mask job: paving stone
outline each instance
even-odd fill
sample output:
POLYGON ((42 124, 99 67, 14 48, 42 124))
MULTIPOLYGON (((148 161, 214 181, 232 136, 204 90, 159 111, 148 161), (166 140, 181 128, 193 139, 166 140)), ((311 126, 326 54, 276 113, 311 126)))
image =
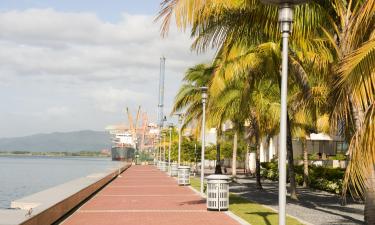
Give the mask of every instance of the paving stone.
POLYGON ((100 191, 92 198, 63 222, 64 225, 118 225, 122 224, 137 225, 167 225, 171 224, 176 225, 238 225, 239 223, 227 215, 221 212, 212 212, 206 210, 206 201, 188 187, 178 186, 176 180, 170 177, 164 172, 159 171, 153 166, 133 166, 122 174, 100 191))

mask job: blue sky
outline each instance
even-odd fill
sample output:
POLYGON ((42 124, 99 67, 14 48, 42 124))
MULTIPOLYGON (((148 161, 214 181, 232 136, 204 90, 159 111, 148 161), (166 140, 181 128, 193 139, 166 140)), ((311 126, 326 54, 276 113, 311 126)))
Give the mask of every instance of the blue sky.
POLYGON ((15 9, 23 10, 31 8, 52 8, 58 11, 77 12, 93 12, 98 15, 102 19, 115 22, 119 20, 121 13, 125 12, 133 14, 143 14, 156 15, 159 8, 160 4, 158 0, 2 0, 0 3, 0 11, 17 10, 15 9))
POLYGON ((191 51, 190 47, 192 42, 188 33, 179 32, 173 24, 167 38, 161 39, 159 25, 154 22, 159 6, 159 1, 152 0, 36 0, 1 0, 0 8, 0 137, 24 136, 39 133, 62 132, 88 129, 95 130, 103 130, 108 125, 128 122, 124 113, 125 107, 129 107, 134 112, 139 105, 147 112, 151 121, 156 120, 159 68, 159 57, 166 56, 165 115, 169 115, 174 97, 181 83, 181 80, 186 69, 198 63, 205 63, 210 61, 212 53, 200 54, 191 51))

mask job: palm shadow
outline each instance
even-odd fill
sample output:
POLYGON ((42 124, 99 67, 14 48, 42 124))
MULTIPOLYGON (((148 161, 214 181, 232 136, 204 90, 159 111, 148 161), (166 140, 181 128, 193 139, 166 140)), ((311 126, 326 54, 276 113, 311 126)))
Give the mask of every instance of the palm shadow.
POLYGON ((265 224, 270 225, 272 224, 270 220, 269 221, 268 216, 275 215, 277 214, 273 212, 253 212, 251 213, 247 213, 245 214, 254 215, 261 216, 263 219, 265 223, 265 224))
POLYGON ((206 204, 206 200, 205 199, 201 199, 199 200, 195 200, 182 202, 178 205, 191 205, 202 204, 206 204))
MULTIPOLYGON (((339 217, 342 223, 363 224, 363 221, 357 219, 349 215, 352 214, 362 215, 363 211, 362 209, 347 207, 349 206, 342 206, 340 197, 336 195, 332 194, 328 194, 323 191, 313 190, 302 188, 298 188, 299 197, 299 201, 293 200, 288 196, 287 198, 289 203, 316 210, 317 211, 339 217), (350 214, 339 213, 337 213, 341 211, 342 212, 348 213, 350 214)), ((254 182, 243 184, 245 188, 238 188, 234 187, 231 191, 236 192, 241 196, 252 201, 265 205, 273 206, 277 207, 278 203, 278 193, 277 182, 266 182, 262 183, 264 190, 256 190, 256 186, 254 182)), ((358 202, 348 200, 349 204, 358 202)))

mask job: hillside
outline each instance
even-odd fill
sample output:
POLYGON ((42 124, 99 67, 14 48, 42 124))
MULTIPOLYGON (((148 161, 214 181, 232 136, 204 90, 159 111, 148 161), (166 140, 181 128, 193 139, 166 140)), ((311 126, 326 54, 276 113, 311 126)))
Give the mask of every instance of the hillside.
POLYGON ((84 130, 85 131, 63 132, 57 132, 45 134, 38 134, 27 136, 22 137, 6 138, 0 138, 0 151, 20 151, 43 152, 58 152, 63 151, 67 152, 88 151, 98 151, 107 148, 107 150, 111 146, 109 134, 105 132, 98 131, 84 130))

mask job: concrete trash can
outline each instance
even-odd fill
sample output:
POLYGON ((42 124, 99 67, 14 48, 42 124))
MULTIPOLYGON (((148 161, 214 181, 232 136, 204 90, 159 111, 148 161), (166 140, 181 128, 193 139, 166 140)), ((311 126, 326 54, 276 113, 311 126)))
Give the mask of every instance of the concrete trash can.
POLYGON ((168 168, 167 167, 167 163, 163 161, 161 161, 160 164, 160 170, 164 172, 166 172, 168 168))
POLYGON ((171 163, 171 171, 170 176, 175 177, 179 176, 178 175, 178 164, 176 163, 171 163))
POLYGON ((190 167, 188 166, 181 166, 179 167, 178 168, 178 184, 181 185, 190 185, 190 167))
POLYGON ((217 175, 211 175, 206 178, 207 180, 207 208, 208 210, 217 211, 227 211, 229 207, 229 177, 225 175, 221 175, 215 174, 217 175))

